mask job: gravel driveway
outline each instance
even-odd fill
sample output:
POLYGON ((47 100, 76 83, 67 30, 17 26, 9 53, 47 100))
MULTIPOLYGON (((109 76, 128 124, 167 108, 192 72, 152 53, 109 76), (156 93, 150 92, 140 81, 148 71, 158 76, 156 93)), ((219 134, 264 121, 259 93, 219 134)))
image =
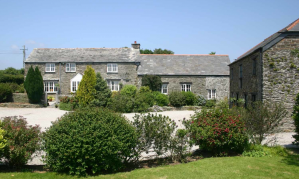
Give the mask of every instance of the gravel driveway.
MULTIPOLYGON (((68 112, 54 108, 0 108, 0 117, 11 116, 22 116, 26 118, 29 124, 29 125, 33 125, 37 124, 41 126, 43 132, 46 128, 51 126, 51 122, 56 120, 59 117, 68 112)), ((291 148, 297 146, 291 145, 295 138, 291 137, 296 133, 276 133, 278 134, 269 135, 263 143, 268 143, 268 145, 280 145, 291 148)), ((167 111, 163 112, 158 112, 156 113, 168 116, 178 124, 178 128, 183 128, 181 122, 183 118, 190 119, 190 115, 194 115, 194 111, 167 111)), ((40 165, 44 164, 40 161, 40 154, 27 164, 32 165, 40 165)), ((123 115, 126 116, 131 121, 136 113, 127 113, 123 115)))

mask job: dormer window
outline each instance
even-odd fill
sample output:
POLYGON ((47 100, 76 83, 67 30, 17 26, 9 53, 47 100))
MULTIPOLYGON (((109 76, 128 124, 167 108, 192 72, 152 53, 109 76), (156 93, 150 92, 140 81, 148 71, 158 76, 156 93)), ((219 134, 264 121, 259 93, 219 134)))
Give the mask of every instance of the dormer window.
POLYGON ((108 63, 107 66, 107 72, 110 73, 117 73, 118 71, 118 65, 115 63, 108 63))
POLYGON ((66 72, 76 72, 76 63, 66 63, 66 72))
POLYGON ((45 73, 46 72, 55 72, 55 63, 46 63, 45 73))

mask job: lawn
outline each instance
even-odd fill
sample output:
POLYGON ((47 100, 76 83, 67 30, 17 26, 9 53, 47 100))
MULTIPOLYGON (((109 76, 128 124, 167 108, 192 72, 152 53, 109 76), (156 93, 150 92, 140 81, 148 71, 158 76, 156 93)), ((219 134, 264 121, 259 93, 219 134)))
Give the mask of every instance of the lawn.
MULTIPOLYGON (((259 158, 241 157, 208 158, 185 164, 162 166, 154 168, 144 169, 137 169, 130 172, 126 172, 114 174, 93 176, 88 178, 102 179, 103 178, 111 179, 124 178, 140 178, 153 179, 158 178, 162 179, 177 178, 215 178, 299 178, 299 160, 298 156, 286 157, 280 157, 276 156, 274 157, 263 157, 259 158)), ((49 179, 76 178, 71 176, 63 174, 58 174, 53 172, 43 173, 21 172, 14 172, 10 173, 0 172, 0 178, 3 179, 12 178, 33 179, 38 178, 49 179)))

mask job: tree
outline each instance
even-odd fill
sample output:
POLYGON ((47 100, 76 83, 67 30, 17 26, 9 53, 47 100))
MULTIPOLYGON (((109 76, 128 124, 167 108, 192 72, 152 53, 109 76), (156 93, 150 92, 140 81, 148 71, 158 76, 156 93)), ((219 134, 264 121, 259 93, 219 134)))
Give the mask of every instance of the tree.
POLYGON ((42 97, 44 88, 43 85, 43 80, 40 72, 37 66, 35 69, 35 71, 32 66, 31 66, 28 71, 24 84, 25 90, 26 88, 27 95, 31 103, 39 103, 42 97))
POLYGON ((142 86, 147 86, 153 91, 159 91, 161 88, 162 83, 161 78, 160 76, 152 75, 144 75, 142 78, 142 86))
POLYGON ((96 76, 96 81, 95 90, 94 99, 91 103, 92 105, 97 106, 106 106, 109 98, 111 97, 111 90, 108 88, 107 83, 103 78, 102 78, 100 73, 97 73, 96 76))
POLYGON ((140 54, 174 54, 174 52, 170 50, 164 49, 164 50, 160 48, 156 49, 158 48, 154 49, 153 51, 148 49, 143 49, 145 50, 141 49, 140 52, 140 54))
POLYGON ((90 66, 87 66, 86 71, 85 69, 84 74, 82 79, 79 85, 78 89, 76 93, 78 95, 76 95, 79 100, 79 103, 84 106, 88 104, 95 99, 94 95, 96 92, 95 85, 96 87, 96 77, 94 69, 90 66))

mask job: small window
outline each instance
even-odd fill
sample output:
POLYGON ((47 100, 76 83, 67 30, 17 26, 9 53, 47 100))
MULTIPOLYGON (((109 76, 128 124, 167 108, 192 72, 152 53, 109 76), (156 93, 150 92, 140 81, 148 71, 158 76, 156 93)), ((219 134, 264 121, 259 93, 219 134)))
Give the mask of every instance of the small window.
POLYGON ((57 87, 56 86, 57 82, 51 81, 45 81, 44 84, 44 91, 48 93, 56 93, 57 91, 57 87))
POLYGON ((239 93, 236 93, 236 100, 239 100, 239 93))
POLYGON ((243 76, 243 72, 242 65, 240 65, 239 68, 239 78, 242 78, 243 76))
POLYGON ((216 89, 208 89, 208 99, 216 99, 216 89))
POLYGON ((66 63, 66 72, 76 72, 76 63, 66 63))
POLYGON ((111 91, 119 91, 119 82, 121 81, 117 80, 107 80, 107 84, 111 91))
POLYGON ((111 64, 107 64, 107 72, 111 72, 116 73, 118 72, 118 65, 114 63, 109 63, 111 64))
POLYGON ((46 63, 46 67, 45 72, 55 72, 55 63, 46 63))
POLYGON ((191 84, 181 84, 181 91, 185 91, 186 92, 191 91, 191 84))
POLYGON ((71 92, 76 92, 78 89, 80 82, 81 81, 72 81, 71 84, 71 92))
POLYGON ((166 94, 168 94, 168 84, 162 84, 161 91, 161 93, 166 94))
POLYGON ((248 100, 247 94, 244 94, 244 98, 245 102, 244 107, 247 108, 248 100))
POLYGON ((231 68, 231 72, 230 75, 232 81, 233 78, 233 68, 231 68))
POLYGON ((257 95, 253 94, 250 96, 252 97, 251 101, 254 102, 256 101, 256 96, 257 95))

